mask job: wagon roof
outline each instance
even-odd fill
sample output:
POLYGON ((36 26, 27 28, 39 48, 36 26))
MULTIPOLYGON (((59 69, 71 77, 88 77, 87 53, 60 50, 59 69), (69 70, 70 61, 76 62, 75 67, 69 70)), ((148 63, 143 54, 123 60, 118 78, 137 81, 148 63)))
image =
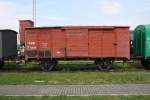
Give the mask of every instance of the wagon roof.
POLYGON ((4 32, 9 31, 13 32, 17 34, 17 32, 13 30, 9 29, 4 29, 0 30, 0 32, 4 32))
POLYGON ((129 26, 54 26, 50 27, 29 27, 25 29, 41 29, 54 28, 68 29, 73 29, 77 28, 82 29, 88 29, 86 28, 91 29, 103 29, 101 28, 106 29, 120 28, 129 28, 129 26))

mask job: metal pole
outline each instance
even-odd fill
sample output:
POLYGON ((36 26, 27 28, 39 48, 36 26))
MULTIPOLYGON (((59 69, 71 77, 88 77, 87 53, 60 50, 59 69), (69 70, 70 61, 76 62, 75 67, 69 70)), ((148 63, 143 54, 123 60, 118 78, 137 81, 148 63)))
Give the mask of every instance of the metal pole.
POLYGON ((36 0, 33 0, 33 16, 34 26, 36 26, 36 0))

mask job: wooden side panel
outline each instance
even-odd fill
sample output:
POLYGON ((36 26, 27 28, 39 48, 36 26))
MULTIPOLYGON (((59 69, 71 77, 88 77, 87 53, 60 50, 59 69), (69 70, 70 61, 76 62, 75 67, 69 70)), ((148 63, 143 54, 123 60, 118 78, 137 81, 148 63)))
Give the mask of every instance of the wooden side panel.
POLYGON ((38 34, 35 34, 36 31, 31 30, 27 30, 26 32, 25 41, 25 55, 26 59, 31 58, 37 58, 38 56, 36 51, 38 50, 38 39, 37 41, 38 34))
POLYGON ((51 34, 51 30, 49 29, 30 29, 26 31, 26 46, 25 44, 26 50, 26 58, 38 58, 36 59, 43 58, 51 58, 52 47, 51 34))
POLYGON ((88 30, 86 29, 68 29, 67 31, 66 29, 67 44, 67 56, 70 57, 88 57, 88 30))
POLYGON ((89 30, 89 56, 92 57, 101 57, 102 55, 102 30, 89 30))
POLYGON ((129 29, 127 28, 118 28, 116 29, 117 39, 117 57, 125 57, 129 59, 130 59, 130 36, 129 29))
POLYGON ((103 30, 102 41, 102 57, 116 57, 116 43, 115 45, 116 39, 116 35, 115 37, 116 33, 112 30, 103 30))
POLYGON ((52 57, 57 58, 61 58, 66 56, 66 48, 65 45, 66 45, 65 41, 66 43, 65 38, 65 32, 60 29, 52 29, 51 33, 52 31, 52 40, 51 40, 53 44, 52 43, 53 49, 52 50, 53 54, 52 57))
POLYGON ((122 58, 126 58, 130 59, 130 47, 129 40, 130 42, 129 35, 129 29, 127 28, 116 28, 114 29, 109 29, 105 30, 101 29, 97 30, 93 30, 89 31, 89 51, 90 57, 100 57, 98 58, 105 57, 103 58, 110 57, 122 58))
POLYGON ((49 29, 45 29, 41 30, 37 30, 36 32, 37 36, 38 41, 37 39, 38 43, 37 41, 38 47, 38 51, 37 49, 38 53, 39 58, 50 58, 51 57, 52 49, 52 40, 51 42, 52 37, 51 30, 49 29))
POLYGON ((103 58, 110 57, 115 57, 116 55, 116 47, 115 43, 116 39, 116 32, 115 34, 113 29, 109 29, 105 30, 103 29, 99 29, 97 30, 89 30, 89 56, 92 57, 98 58, 105 57, 103 58))
POLYGON ((38 37, 38 50, 51 50, 51 45, 52 47, 51 43, 52 45, 51 36, 51 31, 49 30, 45 30, 41 31, 38 31, 36 32, 38 35, 37 39, 38 37))

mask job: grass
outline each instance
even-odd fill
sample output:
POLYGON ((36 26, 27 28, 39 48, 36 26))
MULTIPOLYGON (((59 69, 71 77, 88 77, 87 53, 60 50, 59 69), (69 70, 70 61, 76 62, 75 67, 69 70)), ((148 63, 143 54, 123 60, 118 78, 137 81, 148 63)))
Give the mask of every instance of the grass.
POLYGON ((132 71, 130 72, 126 71, 128 67, 129 68, 134 68, 135 66, 140 68, 140 65, 137 64, 127 63, 124 65, 121 63, 115 63, 114 65, 116 69, 115 70, 119 69, 119 72, 99 72, 96 68, 92 61, 85 62, 83 61, 79 62, 79 63, 70 61, 72 62, 61 62, 55 70, 56 71, 50 72, 44 72, 40 71, 39 67, 36 66, 38 65, 34 63, 30 63, 26 66, 23 64, 19 64, 19 66, 15 64, 7 64, 0 72, 0 85, 31 85, 39 85, 37 84, 44 85, 90 85, 109 84, 150 84, 150 72, 148 71, 137 71, 139 72, 132 71), (120 70, 121 68, 121 72, 120 70))
POLYGON ((7 97, 3 96, 1 98, 0 96, 0 100, 149 100, 150 96, 92 96, 78 97, 69 97, 65 96, 51 97, 9 97, 11 96, 7 97))
POLYGON ((47 73, 43 72, 27 72, 23 73, 13 72, 6 73, 1 72, 0 75, 0 85, 16 85, 20 84, 21 85, 25 85, 30 84, 35 85, 39 84, 44 85, 90 85, 107 84, 149 84, 150 82, 150 73, 148 72, 108 72, 110 73, 104 72, 51 72, 47 73))
POLYGON ((0 73, 0 85, 14 85, 21 84, 23 85, 30 84, 55 85, 89 85, 106 84, 147 84, 145 83, 149 84, 150 82, 150 72, 112 72, 108 73, 102 72, 65 72, 66 73, 60 72, 53 72, 49 73, 39 72, 34 72, 20 73, 13 72, 9 73, 0 73))

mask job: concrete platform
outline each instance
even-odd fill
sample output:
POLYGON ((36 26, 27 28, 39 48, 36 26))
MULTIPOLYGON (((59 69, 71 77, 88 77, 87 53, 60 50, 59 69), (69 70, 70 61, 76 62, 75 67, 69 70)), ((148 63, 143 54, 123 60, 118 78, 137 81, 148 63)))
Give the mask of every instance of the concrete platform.
POLYGON ((127 84, 125 85, 6 85, 0 86, 0 95, 3 96, 84 96, 101 95, 150 95, 150 84, 127 84))

